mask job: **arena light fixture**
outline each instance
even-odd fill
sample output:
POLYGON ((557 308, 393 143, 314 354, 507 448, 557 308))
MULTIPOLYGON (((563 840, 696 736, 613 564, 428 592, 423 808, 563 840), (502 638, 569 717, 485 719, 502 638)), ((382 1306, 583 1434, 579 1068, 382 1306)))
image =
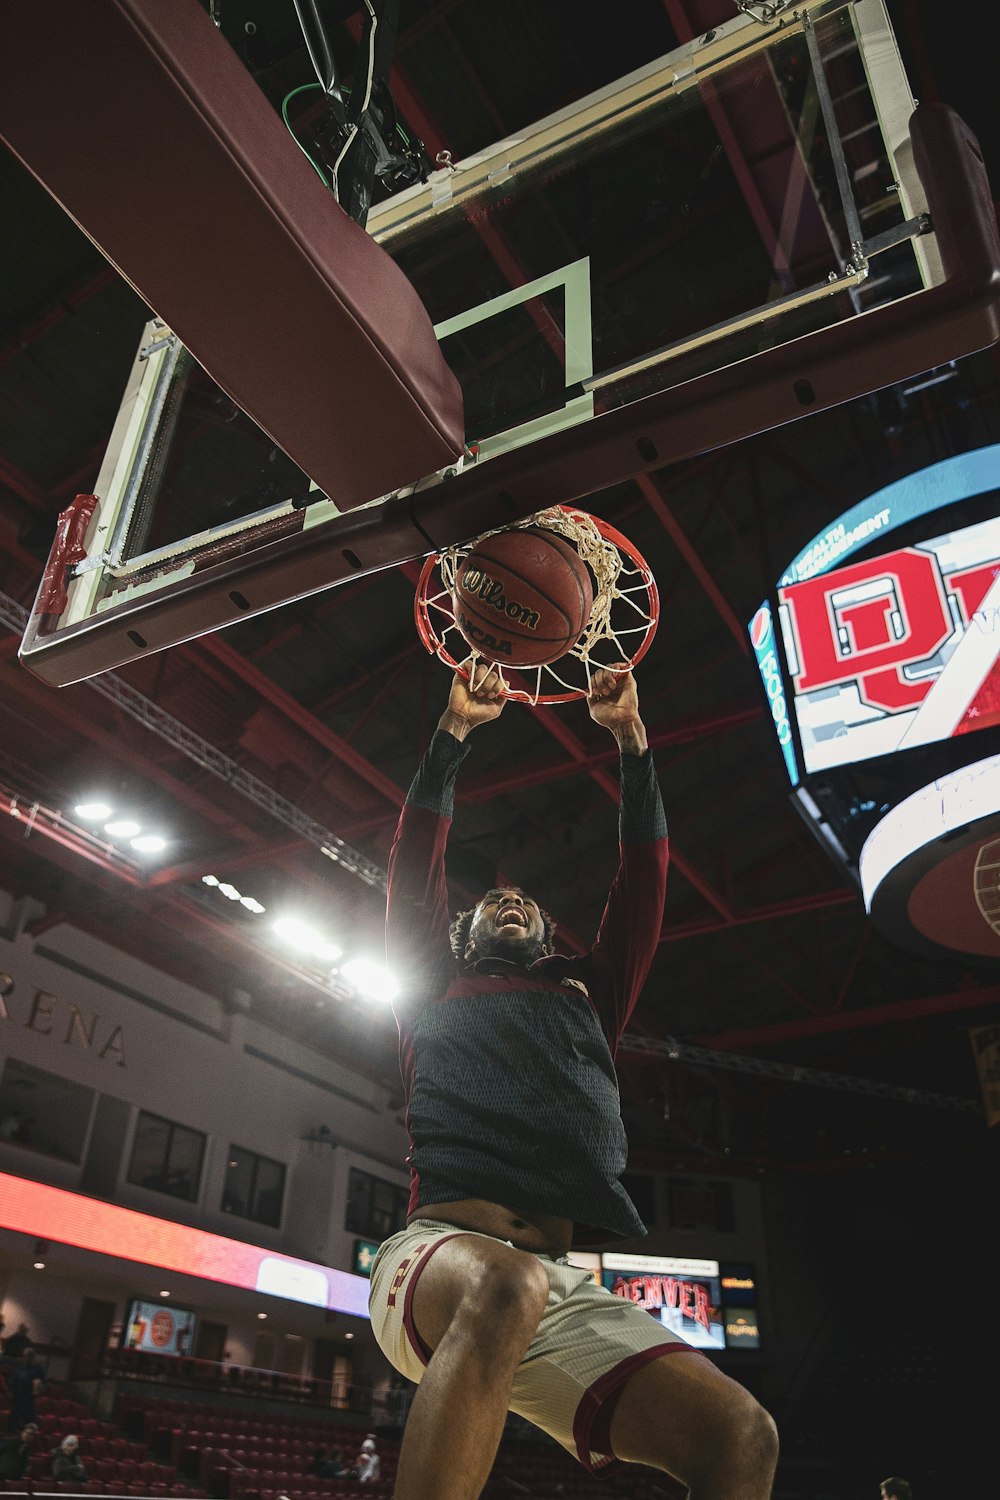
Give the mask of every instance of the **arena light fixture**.
POLYGON ((274 931, 282 940, 303 951, 311 951, 319 939, 317 934, 303 922, 295 917, 281 916, 274 921, 274 931))
POLYGON ((120 838, 131 838, 141 833, 141 825, 133 819, 121 818, 107 822, 104 826, 104 831, 113 837, 120 838))
POLYGON ((157 834, 141 834, 130 840, 131 847, 142 853, 154 853, 162 851, 166 846, 166 840, 157 834))
POLYGON ((113 810, 109 803, 99 800, 91 800, 76 804, 73 810, 76 816, 86 821, 99 821, 110 818, 113 810))
POLYGON ((298 950, 325 963, 333 964, 344 952, 340 946, 330 941, 304 921, 293 916, 281 916, 274 921, 274 929, 279 938, 298 950))
POLYGON ((367 958, 359 958, 348 961, 342 968, 343 977, 364 997, 379 1001, 391 1002, 398 992, 398 986, 384 966, 367 958))

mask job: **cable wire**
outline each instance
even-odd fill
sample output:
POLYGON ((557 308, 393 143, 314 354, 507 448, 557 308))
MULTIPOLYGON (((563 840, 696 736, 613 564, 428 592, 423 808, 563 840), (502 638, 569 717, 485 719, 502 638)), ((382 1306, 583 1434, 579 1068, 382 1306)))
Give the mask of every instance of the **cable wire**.
POLYGON ((339 202, 338 173, 344 157, 357 135, 370 103, 374 77, 375 57, 375 42, 378 23, 378 18, 370 0, 364 0, 365 5, 371 19, 371 26, 369 36, 368 65, 364 97, 360 107, 356 112, 356 118, 344 144, 335 161, 332 170, 332 189, 339 202))
POLYGON ((289 133, 295 143, 322 181, 325 187, 330 188, 331 182, 323 171, 302 144, 295 133, 288 116, 287 108, 291 100, 297 95, 307 91, 313 91, 324 86, 318 82, 301 85, 289 92, 282 101, 281 108, 282 118, 289 133))

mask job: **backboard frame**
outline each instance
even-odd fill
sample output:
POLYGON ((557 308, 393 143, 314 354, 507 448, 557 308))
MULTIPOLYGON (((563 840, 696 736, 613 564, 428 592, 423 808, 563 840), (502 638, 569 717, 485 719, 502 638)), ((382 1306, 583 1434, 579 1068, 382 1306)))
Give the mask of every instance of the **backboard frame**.
MULTIPOLYGON (((848 10, 882 111, 880 123, 894 169, 903 221, 879 243, 852 238, 851 256, 823 282, 794 293, 795 305, 862 285, 871 258, 903 236, 914 242, 923 289, 591 416, 594 391, 621 371, 595 372, 577 335, 586 328, 585 267, 566 268, 566 395, 562 406, 526 432, 523 425, 468 451, 458 463, 345 514, 320 493, 306 505, 287 503, 237 525, 230 555, 219 559, 221 537, 210 534, 170 549, 170 559, 124 558, 119 542, 139 433, 149 414, 152 373, 137 368, 170 348, 170 330, 148 328, 95 490, 99 499, 90 524, 63 525, 64 551, 53 554, 20 647, 21 663, 50 684, 65 685, 366 573, 420 558, 558 503, 578 502, 609 485, 766 431, 990 346, 1000 340, 1000 246, 985 167, 972 134, 945 105, 907 109, 908 92, 882 0, 822 0, 809 12, 781 14, 782 37, 798 26, 808 46, 815 19, 848 10), (97 581, 105 568, 119 569, 118 594, 99 601, 97 581), (65 537, 77 538, 77 551, 65 552, 65 537)), ((701 86, 739 58, 769 46, 776 33, 747 13, 523 133, 371 209, 367 229, 388 250, 421 219, 460 211, 469 197, 589 131, 599 131, 669 93, 701 86)), ((646 363, 667 365, 689 341, 655 350, 646 363)), ((527 284, 495 300, 507 307, 523 302, 535 289, 527 284)), ((740 327, 781 315, 769 306, 741 315, 740 327)), ((465 323, 489 318, 499 309, 486 302, 463 316, 465 323)), ((702 331, 701 340, 724 342, 730 323, 702 331)), ((445 338, 457 322, 436 329, 445 338)))

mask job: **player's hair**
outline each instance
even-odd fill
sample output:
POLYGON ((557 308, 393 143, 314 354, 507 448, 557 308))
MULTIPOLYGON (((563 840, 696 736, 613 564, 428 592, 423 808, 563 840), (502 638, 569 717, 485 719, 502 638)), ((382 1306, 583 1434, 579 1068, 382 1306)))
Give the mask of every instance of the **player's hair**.
POLYGON ((906 1479, 895 1476, 891 1476, 881 1481, 881 1488, 885 1495, 893 1500, 911 1500, 912 1490, 910 1483, 906 1479))
MULTIPOLYGON (((460 912, 450 926, 449 935, 452 952, 460 961, 464 961, 465 952, 473 919, 479 903, 477 905, 460 912)), ((550 950, 554 944, 556 924, 554 919, 544 908, 539 908, 543 924, 543 945, 550 950)), ((500 891, 509 891, 522 896, 526 894, 521 887, 499 887, 485 893, 483 898, 500 891)))

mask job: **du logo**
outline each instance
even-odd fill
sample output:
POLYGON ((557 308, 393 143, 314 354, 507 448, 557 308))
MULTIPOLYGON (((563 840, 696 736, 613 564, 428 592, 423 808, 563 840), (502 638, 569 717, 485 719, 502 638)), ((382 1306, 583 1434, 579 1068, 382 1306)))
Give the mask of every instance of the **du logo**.
POLYGON ((793 675, 796 693, 805 693, 855 682, 862 701, 890 715, 919 708, 949 666, 948 659, 967 633, 989 638, 976 654, 978 679, 968 675, 967 703, 994 665, 1000 645, 997 600, 1000 558, 961 564, 950 558, 947 549, 907 547, 781 588, 778 595, 786 615, 794 654, 793 675))

